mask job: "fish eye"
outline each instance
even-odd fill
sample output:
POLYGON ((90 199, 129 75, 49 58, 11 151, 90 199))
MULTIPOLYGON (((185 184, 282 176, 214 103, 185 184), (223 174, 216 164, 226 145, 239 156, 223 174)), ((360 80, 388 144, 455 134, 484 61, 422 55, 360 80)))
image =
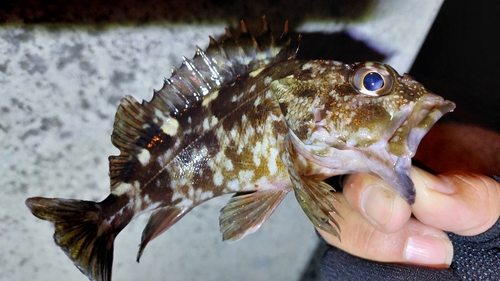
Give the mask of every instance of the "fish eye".
POLYGON ((375 72, 369 72, 364 76, 363 81, 363 87, 370 91, 376 91, 384 87, 384 80, 381 75, 375 72))
POLYGON ((352 85, 359 93, 370 96, 383 96, 388 94, 392 91, 396 75, 393 69, 384 65, 380 63, 374 62, 369 62, 358 65, 351 74, 350 81, 352 85))

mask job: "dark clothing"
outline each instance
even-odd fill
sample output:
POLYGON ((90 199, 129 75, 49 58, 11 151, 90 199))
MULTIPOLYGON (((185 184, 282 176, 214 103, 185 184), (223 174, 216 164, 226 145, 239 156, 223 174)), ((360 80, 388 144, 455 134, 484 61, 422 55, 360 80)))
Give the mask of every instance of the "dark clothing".
POLYGON ((495 280, 500 280, 500 219, 493 227, 486 232, 475 236, 466 237, 448 233, 454 247, 454 257, 450 268, 446 269, 437 269, 420 266, 374 262, 353 256, 336 248, 332 247, 324 254, 320 267, 320 272, 321 280, 362 280, 366 281, 377 280, 495 280))

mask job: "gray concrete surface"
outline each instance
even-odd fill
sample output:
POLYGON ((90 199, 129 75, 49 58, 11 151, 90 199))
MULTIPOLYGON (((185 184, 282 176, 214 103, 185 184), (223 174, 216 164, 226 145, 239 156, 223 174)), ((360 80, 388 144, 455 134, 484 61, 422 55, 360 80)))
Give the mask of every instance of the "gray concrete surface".
MULTIPOLYGON (((136 26, 111 26, 97 28, 93 26, 0 25, 0 196, 0 280, 87 280, 52 242, 53 227, 50 223, 34 218, 23 203, 28 196, 40 196, 100 200, 107 196, 109 185, 107 156, 119 153, 109 142, 115 111, 120 98, 129 93, 137 99, 150 99, 153 90, 161 87, 163 78, 168 77, 172 66, 179 66, 182 55, 192 57, 196 45, 207 46, 207 35, 222 35, 224 24, 181 24, 169 22, 136 26)), ((148 245, 140 264, 135 263, 136 250, 147 217, 143 216, 132 223, 116 239, 113 275, 116 280, 298 280, 317 243, 313 228, 292 196, 288 196, 268 222, 257 232, 236 243, 222 243, 218 227, 219 210, 228 200, 228 196, 212 200, 199 206, 168 231, 148 245)), ((438 0, 413 1, 381 0, 376 2, 366 21, 358 22, 337 20, 323 21, 306 20, 297 28, 302 32, 343 30, 385 53, 388 61, 401 72, 408 70, 442 1, 438 0)))

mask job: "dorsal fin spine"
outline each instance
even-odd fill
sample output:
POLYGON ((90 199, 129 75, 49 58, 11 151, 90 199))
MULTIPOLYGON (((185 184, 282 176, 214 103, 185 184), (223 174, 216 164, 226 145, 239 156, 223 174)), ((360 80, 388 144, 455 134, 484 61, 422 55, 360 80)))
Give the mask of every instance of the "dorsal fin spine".
POLYGON ((188 96, 193 96, 193 98, 188 98, 190 103, 190 104, 201 101, 203 96, 209 93, 210 86, 190 60, 183 56, 183 62, 181 67, 179 70, 179 77, 183 77, 182 82, 191 90, 188 90, 188 96))
POLYGON ((231 84, 233 83, 236 77, 232 68, 232 62, 227 59, 227 55, 224 49, 213 37, 209 37, 210 39, 210 43, 208 47, 205 52, 208 58, 209 57, 213 63, 213 67, 218 68, 218 72, 220 76, 222 83, 231 84))
MULTIPOLYGON (((170 91, 173 95, 174 93, 174 97, 178 99, 178 103, 176 104, 174 99, 174 104, 183 110, 188 108, 191 103, 196 102, 197 97, 199 94, 191 83, 182 75, 174 75, 168 79, 169 83, 168 87, 172 89, 171 92, 169 88, 160 90, 160 94, 166 94, 167 98, 170 91), (188 95, 183 93, 190 93, 188 95)), ((181 70, 175 70, 176 74, 182 74, 181 70)))
POLYGON ((205 73, 211 73, 208 76, 212 82, 213 83, 212 87, 214 88, 222 85, 221 77, 219 73, 219 72, 205 52, 201 48, 197 47, 197 50, 195 56, 193 60, 196 62, 199 60, 204 63, 196 64, 200 72, 205 73), (208 69, 204 69, 205 66, 208 69))
MULTIPOLYGON (((154 106, 160 110, 167 112, 170 112, 171 116, 177 116, 179 113, 179 109, 173 104, 171 100, 169 100, 167 96, 163 94, 160 94, 160 91, 156 90, 154 90, 154 97, 157 97, 158 102, 154 106)), ((165 80, 164 83, 167 83, 167 80, 165 80)), ((147 105, 150 102, 146 102, 147 105)), ((165 88, 165 87, 166 86, 162 87, 165 88)))
POLYGON ((185 57, 183 57, 185 65, 186 65, 191 73, 191 75, 189 78, 193 83, 195 85, 198 87, 198 90, 202 96, 209 94, 213 87, 210 80, 209 81, 210 76, 205 75, 201 74, 202 68, 195 63, 201 59, 195 55, 196 56, 192 59, 194 60, 190 60, 185 57))

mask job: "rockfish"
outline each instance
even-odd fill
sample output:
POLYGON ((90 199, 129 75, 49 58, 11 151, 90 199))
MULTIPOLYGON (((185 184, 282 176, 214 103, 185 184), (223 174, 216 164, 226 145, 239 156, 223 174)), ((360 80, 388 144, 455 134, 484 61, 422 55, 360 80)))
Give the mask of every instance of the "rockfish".
POLYGON ((227 30, 225 39, 219 42, 210 37, 209 47, 204 51, 198 48, 192 60, 186 59, 149 101, 139 102, 129 95, 122 99, 116 113, 111 141, 120 151, 119 155, 109 157, 110 195, 101 202, 37 197, 27 199, 26 204, 36 217, 53 222, 55 226, 54 241, 90 280, 111 280, 114 238, 129 222, 143 213, 153 211, 143 232, 138 254, 138 261, 147 243, 168 229, 194 207, 214 197, 230 193, 236 193, 220 213, 220 227, 224 240, 235 241, 259 229, 289 192, 293 191, 298 202, 314 226, 338 236, 340 231, 334 217, 339 215, 332 204, 333 188, 321 180, 334 175, 362 172, 375 174, 392 185, 395 191, 411 205, 415 199, 415 191, 409 175, 411 160, 421 139, 442 115, 453 110, 456 105, 430 92, 408 75, 399 75, 389 66, 376 62, 346 64, 336 61, 296 59, 299 38, 292 38, 286 22, 281 38, 273 37, 264 17, 260 36, 252 36, 244 23, 240 24, 241 36, 235 37, 227 30))

